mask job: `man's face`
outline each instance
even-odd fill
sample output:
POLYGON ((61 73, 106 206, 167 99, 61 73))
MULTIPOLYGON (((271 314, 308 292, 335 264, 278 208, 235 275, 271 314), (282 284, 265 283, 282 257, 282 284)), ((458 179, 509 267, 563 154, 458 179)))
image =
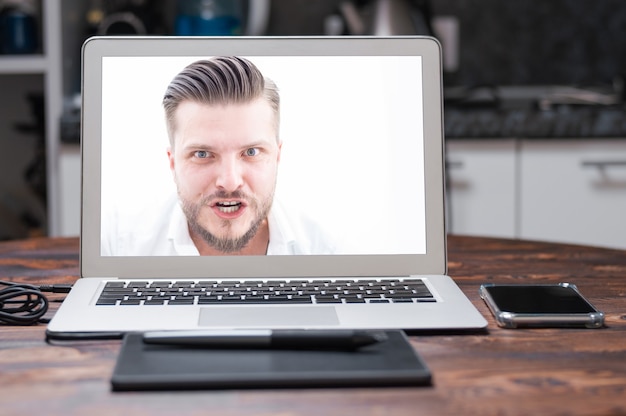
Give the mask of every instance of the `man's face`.
POLYGON ((274 113, 266 101, 259 99, 246 104, 208 105, 189 101, 181 102, 175 114, 174 148, 168 150, 170 165, 178 189, 178 193, 192 233, 200 237, 211 246, 223 252, 232 252, 241 250, 264 223, 272 203, 276 183, 277 169, 280 156, 280 147, 274 125, 274 113))

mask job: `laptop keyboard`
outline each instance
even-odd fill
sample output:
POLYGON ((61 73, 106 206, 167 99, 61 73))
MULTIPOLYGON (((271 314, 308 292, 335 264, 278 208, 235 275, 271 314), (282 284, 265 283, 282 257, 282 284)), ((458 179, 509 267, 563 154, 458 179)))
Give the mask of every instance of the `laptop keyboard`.
POLYGON ((191 281, 164 281, 160 280, 148 281, 113 281, 107 282, 97 301, 96 305, 212 305, 235 304, 329 304, 358 303, 400 303, 435 302, 436 300, 422 279, 400 279, 318 280, 274 280, 262 281, 258 280, 248 281, 227 280, 191 281))

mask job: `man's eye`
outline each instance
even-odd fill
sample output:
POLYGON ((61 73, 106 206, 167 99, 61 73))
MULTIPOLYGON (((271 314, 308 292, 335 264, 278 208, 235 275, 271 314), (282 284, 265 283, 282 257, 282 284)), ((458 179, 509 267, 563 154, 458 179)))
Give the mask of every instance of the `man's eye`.
POLYGON ((250 148, 245 151, 245 156, 257 156, 260 152, 261 151, 257 148, 250 148))
POLYGON ((194 153, 194 157, 204 159, 204 158, 208 158, 210 155, 208 151, 195 151, 194 153))

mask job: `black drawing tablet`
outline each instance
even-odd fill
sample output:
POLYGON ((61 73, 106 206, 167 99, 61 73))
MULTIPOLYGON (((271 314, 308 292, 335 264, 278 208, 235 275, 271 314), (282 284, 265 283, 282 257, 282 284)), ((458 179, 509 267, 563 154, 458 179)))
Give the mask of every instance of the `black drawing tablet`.
POLYGON ((431 385, 431 373, 409 342, 403 331, 386 331, 387 340, 352 351, 323 351, 244 349, 227 350, 144 344, 140 333, 129 333, 125 338, 111 380, 113 391, 143 390, 220 389, 247 388, 285 388, 431 385))

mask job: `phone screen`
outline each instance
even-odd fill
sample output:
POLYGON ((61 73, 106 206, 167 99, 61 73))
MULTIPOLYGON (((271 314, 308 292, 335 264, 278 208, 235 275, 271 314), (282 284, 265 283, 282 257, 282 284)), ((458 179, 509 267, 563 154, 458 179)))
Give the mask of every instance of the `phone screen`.
POLYGON ((591 305, 572 287, 560 285, 497 285, 484 287, 488 292, 495 303, 501 311, 519 314, 586 314, 596 312, 595 308, 591 305))

